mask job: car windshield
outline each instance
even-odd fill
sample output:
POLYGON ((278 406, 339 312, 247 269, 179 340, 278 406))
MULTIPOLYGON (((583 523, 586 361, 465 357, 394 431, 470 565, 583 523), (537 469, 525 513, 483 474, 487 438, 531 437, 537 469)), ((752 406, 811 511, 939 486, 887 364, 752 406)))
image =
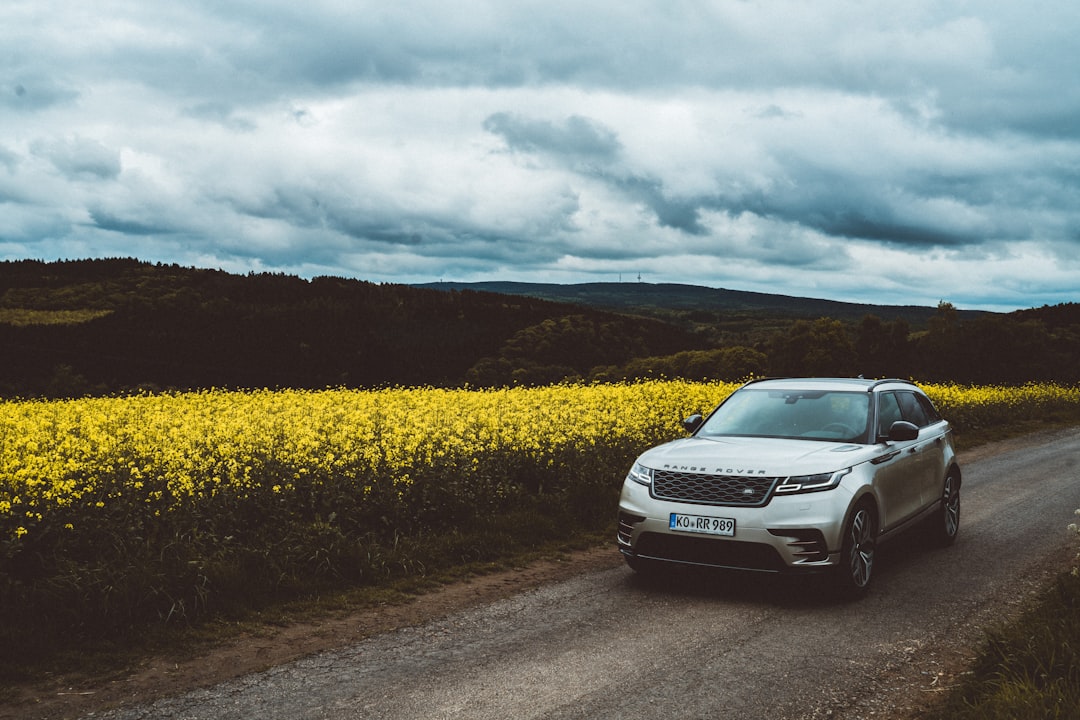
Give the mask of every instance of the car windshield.
POLYGON ((735 392, 711 415, 698 432, 698 436, 743 436, 821 440, 841 442, 865 442, 868 427, 869 393, 844 391, 747 389, 735 392))

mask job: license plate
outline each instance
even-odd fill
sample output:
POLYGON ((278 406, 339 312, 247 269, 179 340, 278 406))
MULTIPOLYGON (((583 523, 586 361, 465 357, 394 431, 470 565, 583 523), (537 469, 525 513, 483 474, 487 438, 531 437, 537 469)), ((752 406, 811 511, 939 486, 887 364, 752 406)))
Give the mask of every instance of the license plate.
POLYGON ((700 516, 671 513, 669 521, 669 529, 675 531, 699 533, 731 537, 735 537, 735 520, 730 518, 700 516))

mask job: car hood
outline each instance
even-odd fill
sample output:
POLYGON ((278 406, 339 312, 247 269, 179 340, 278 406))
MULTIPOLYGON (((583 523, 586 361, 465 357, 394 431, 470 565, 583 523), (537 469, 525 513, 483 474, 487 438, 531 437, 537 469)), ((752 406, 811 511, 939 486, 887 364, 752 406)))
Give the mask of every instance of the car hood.
POLYGON ((647 451, 639 457, 639 463, 653 469, 674 469, 712 474, 739 475, 758 475, 772 477, 825 473, 862 463, 881 454, 882 447, 843 443, 786 439, 730 437, 712 438, 691 437, 670 442, 647 451))

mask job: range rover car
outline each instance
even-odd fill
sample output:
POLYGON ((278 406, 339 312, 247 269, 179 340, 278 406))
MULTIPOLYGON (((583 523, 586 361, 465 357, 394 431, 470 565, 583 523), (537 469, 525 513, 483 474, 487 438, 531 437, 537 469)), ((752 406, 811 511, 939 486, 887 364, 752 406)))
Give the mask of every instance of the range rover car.
POLYGON ((871 584, 878 545, 919 526, 941 544, 952 544, 959 530, 961 473, 955 454, 951 428, 919 386, 906 380, 816 379, 767 379, 748 382, 725 399, 707 418, 695 414, 682 422, 690 436, 649 449, 636 460, 624 481, 618 512, 618 546, 632 570, 648 574, 675 566, 701 566, 777 573, 802 572, 829 573, 841 590, 858 596, 871 584))

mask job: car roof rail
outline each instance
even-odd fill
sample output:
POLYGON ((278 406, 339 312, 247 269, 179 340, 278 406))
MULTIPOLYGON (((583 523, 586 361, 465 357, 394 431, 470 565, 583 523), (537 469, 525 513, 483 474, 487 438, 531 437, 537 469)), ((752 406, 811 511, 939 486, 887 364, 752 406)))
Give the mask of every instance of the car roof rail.
POLYGON ((773 380, 791 379, 787 376, 766 376, 762 377, 755 377, 745 381, 742 385, 742 388, 756 383, 773 380))
MULTIPOLYGON (((867 387, 867 391, 871 392, 880 385, 896 383, 909 385, 917 387, 916 383, 910 379, 890 378, 883 378, 871 381, 867 387)), ((801 379, 791 376, 765 376, 752 378, 744 382, 740 387, 746 387, 753 384, 767 381, 780 380, 796 380, 801 379)), ((806 378, 804 379, 829 380, 844 380, 850 378, 826 378, 806 378)), ((866 379, 861 376, 855 379, 861 380, 866 379)))
POLYGON ((872 392, 876 388, 881 385, 895 383, 901 383, 918 387, 914 381, 910 380, 895 378, 886 378, 874 381, 868 388, 868 392, 872 392))

